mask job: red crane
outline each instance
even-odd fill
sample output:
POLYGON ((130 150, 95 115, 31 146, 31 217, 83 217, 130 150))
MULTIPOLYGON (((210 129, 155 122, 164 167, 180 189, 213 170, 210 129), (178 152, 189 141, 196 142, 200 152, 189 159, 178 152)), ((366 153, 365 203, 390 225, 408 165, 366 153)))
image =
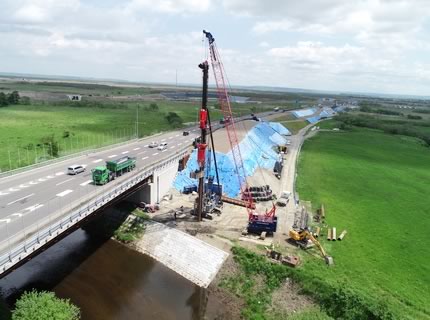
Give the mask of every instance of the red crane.
POLYGON ((275 231, 276 227, 275 206, 273 205, 271 209, 264 214, 256 214, 253 209, 255 207, 254 203, 247 180, 241 153, 239 146, 239 141, 236 133, 234 120, 232 114, 229 96, 227 89, 224 69, 214 38, 210 32, 203 30, 203 32, 208 40, 211 63, 217 89, 218 100, 225 122, 225 126, 228 136, 235 166, 236 172, 241 190, 242 196, 246 201, 246 206, 250 222, 253 222, 265 224, 275 224, 275 231))

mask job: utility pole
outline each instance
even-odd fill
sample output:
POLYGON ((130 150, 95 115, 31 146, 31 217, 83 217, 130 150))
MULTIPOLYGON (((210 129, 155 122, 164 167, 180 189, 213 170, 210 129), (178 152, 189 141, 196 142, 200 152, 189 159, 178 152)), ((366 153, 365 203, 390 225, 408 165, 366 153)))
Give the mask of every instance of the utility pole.
POLYGON ((197 211, 198 221, 202 220, 203 213, 204 197, 204 174, 206 155, 206 149, 207 145, 206 140, 207 131, 208 111, 207 107, 208 93, 208 81, 209 65, 207 61, 204 62, 198 65, 201 70, 202 68, 203 77, 202 100, 202 105, 199 114, 199 125, 201 130, 200 143, 198 143, 197 148, 198 150, 197 159, 199 166, 199 170, 197 176, 199 180, 198 191, 198 204, 197 211))
POLYGON ((137 105, 136 112, 136 137, 138 140, 139 136, 139 105, 137 105))

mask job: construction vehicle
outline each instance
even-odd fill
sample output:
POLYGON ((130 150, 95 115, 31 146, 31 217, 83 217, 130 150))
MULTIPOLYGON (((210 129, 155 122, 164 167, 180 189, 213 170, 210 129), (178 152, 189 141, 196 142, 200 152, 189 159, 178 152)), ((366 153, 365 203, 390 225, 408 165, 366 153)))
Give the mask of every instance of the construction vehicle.
MULTIPOLYGON (((210 32, 203 30, 203 32, 208 41, 209 47, 209 52, 213 74, 216 84, 216 88, 219 106, 223 116, 223 124, 226 129, 230 145, 233 161, 235 166, 241 192, 242 198, 245 202, 248 215, 248 232, 255 233, 260 233, 265 231, 269 233, 275 232, 277 227, 277 218, 275 214, 276 207, 272 200, 272 208, 263 214, 255 212, 255 204, 248 185, 245 170, 239 145, 239 140, 236 133, 235 123, 230 103, 230 98, 228 94, 226 82, 227 78, 225 74, 223 65, 213 36, 210 32)), ((204 84, 206 81, 206 87, 203 88, 203 96, 207 89, 207 72, 209 68, 208 61, 205 61, 198 66, 203 69, 204 77, 204 84)), ((200 122, 204 119, 206 113, 202 113, 200 122)), ((201 147, 204 147, 202 142, 201 147)), ((205 156, 203 152, 202 157, 205 156)))
POLYGON ((118 159, 117 160, 107 161, 105 166, 99 166, 93 169, 92 172, 93 183, 96 185, 103 185, 107 183, 126 172, 128 172, 135 168, 136 164, 136 158, 126 156, 118 159))
POLYGON ((293 229, 289 231, 289 234, 290 240, 303 249, 306 249, 312 246, 310 245, 309 241, 310 241, 318 248, 326 263, 326 264, 331 265, 333 264, 333 258, 326 253, 324 249, 320 243, 311 233, 308 229, 309 228, 305 228, 298 231, 297 231, 293 229))

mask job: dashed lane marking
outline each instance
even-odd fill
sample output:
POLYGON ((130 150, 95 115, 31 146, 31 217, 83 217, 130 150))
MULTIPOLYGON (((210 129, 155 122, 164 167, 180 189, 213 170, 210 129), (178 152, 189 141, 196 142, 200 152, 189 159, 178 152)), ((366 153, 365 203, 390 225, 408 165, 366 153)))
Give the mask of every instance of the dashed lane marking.
POLYGON ((54 178, 54 176, 50 175, 49 175, 45 178, 50 179, 54 178))
POLYGON ((171 146, 170 149, 176 148, 175 147, 175 146, 171 146))
POLYGON ((21 188, 26 188, 30 186, 23 184, 22 184, 18 187, 21 188))
POLYGON ((47 180, 46 179, 40 178, 38 180, 39 182, 43 182, 47 180))
POLYGON ((80 184, 80 186, 84 186, 89 184, 93 181, 91 180, 89 180, 85 182, 80 184))
POLYGON ((162 139, 161 142, 165 141, 167 139, 162 139))
POLYGON ((70 181, 74 179, 75 178, 70 178, 70 179, 63 181, 55 185, 57 186, 61 185, 70 181))
POLYGON ((166 149, 161 152, 164 152, 169 151, 166 149))
POLYGON ((112 158, 118 156, 116 155, 117 154, 108 156, 108 158, 112 158))
POLYGON ((69 189, 67 190, 66 190, 60 193, 56 194, 56 196, 61 197, 63 197, 68 194, 74 191, 69 189))
POLYGON ((126 151, 122 152, 122 154, 126 154, 130 152, 129 151, 126 151))
POLYGON ((10 193, 6 192, 0 192, 0 196, 4 195, 8 195, 10 193))
POLYGON ((34 193, 31 194, 26 196, 25 196, 15 200, 8 203, 7 205, 10 205, 25 199, 30 197, 34 195, 34 193))
POLYGON ((169 137, 169 139, 173 139, 173 135, 172 137, 169 137))
POLYGON ((143 156, 142 160, 148 159, 148 156, 144 157, 143 156))
POLYGON ((10 223, 11 219, 2 219, 1 218, 0 223, 8 223, 6 224, 10 223))
POLYGON ((30 207, 24 209, 24 211, 26 211, 30 212, 35 211, 35 210, 44 206, 43 204, 37 204, 35 205, 34 205, 30 207))
POLYGON ((98 163, 103 161, 103 159, 96 159, 98 160, 94 160, 93 163, 98 163))
POLYGON ((57 172, 55 175, 58 176, 66 174, 63 172, 57 172))
POLYGON ((178 134, 176 135, 175 136, 175 137, 179 137, 179 134, 178 134))
POLYGON ((144 147, 148 147, 148 145, 144 145, 144 147))
POLYGON ((132 149, 135 151, 140 149, 140 147, 138 147, 136 148, 132 149))
POLYGON ((36 185, 40 182, 34 181, 30 181, 29 184, 32 185, 36 185))
POLYGON ((179 143, 178 146, 182 145, 184 143, 179 143))
POLYGON ((155 156, 159 154, 160 153, 155 153, 151 156, 155 156))
POLYGON ((13 188, 9 188, 8 191, 13 192, 19 191, 20 189, 13 188))

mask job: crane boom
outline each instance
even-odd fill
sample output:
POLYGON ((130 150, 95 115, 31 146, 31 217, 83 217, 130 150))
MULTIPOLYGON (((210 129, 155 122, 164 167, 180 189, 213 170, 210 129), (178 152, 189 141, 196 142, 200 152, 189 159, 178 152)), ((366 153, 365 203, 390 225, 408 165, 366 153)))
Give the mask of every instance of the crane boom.
POLYGON ((212 67, 216 84, 218 101, 225 121, 225 126, 228 136, 235 166, 237 176, 238 176, 241 193, 246 195, 246 206, 249 216, 253 217, 253 199, 249 190, 241 153, 238 145, 239 141, 236 133, 234 120, 232 114, 229 96, 228 95, 224 73, 224 68, 219 55, 215 40, 211 33, 203 30, 203 32, 208 40, 212 67))

